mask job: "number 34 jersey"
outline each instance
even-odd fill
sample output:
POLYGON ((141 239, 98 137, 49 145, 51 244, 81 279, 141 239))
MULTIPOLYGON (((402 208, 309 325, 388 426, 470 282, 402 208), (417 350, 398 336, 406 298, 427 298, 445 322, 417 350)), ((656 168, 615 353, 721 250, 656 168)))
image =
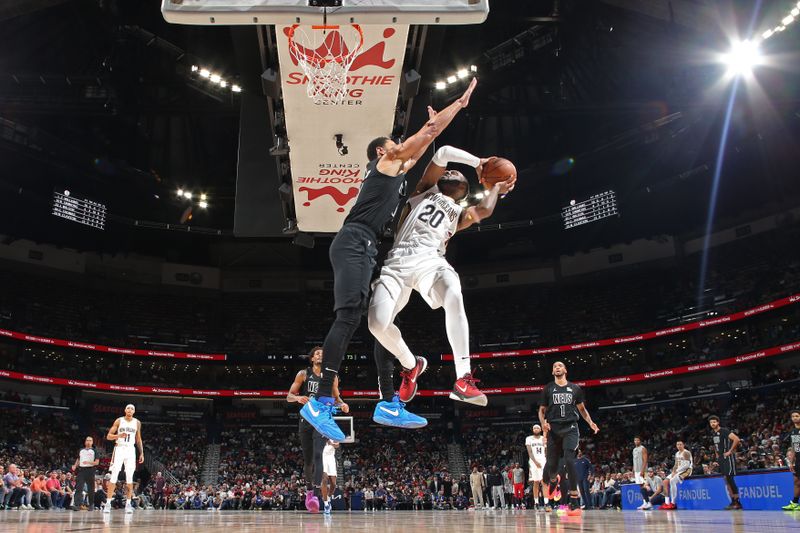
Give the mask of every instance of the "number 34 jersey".
POLYGON ((408 204, 410 210, 398 231, 393 247, 389 254, 389 258, 428 253, 435 251, 440 257, 445 255, 447 242, 457 230, 458 224, 462 209, 453 199, 445 195, 435 185, 423 193, 409 199, 408 204))

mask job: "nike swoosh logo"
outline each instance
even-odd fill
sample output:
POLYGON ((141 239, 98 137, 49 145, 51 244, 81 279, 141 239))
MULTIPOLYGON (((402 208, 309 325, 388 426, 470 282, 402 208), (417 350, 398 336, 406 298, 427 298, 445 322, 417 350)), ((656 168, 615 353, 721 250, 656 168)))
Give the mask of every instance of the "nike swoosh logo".
POLYGON ((396 417, 399 416, 399 410, 391 410, 384 407, 380 407, 381 410, 396 417))
POLYGON ((313 417, 317 417, 319 415, 319 411, 316 411, 313 407, 313 405, 309 403, 308 406, 311 413, 313 417))
POLYGON ((465 393, 467 390, 467 386, 464 386, 463 388, 460 386, 456 385, 456 388, 462 392, 463 393, 465 393))

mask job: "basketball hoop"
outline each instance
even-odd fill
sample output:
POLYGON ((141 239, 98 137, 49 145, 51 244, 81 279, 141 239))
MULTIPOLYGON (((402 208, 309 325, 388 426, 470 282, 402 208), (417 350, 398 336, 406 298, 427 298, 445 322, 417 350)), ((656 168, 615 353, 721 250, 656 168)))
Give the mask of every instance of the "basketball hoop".
POLYGON ((347 95, 347 73, 363 46, 364 38, 363 32, 359 24, 339 25, 322 25, 302 26, 294 23, 288 30, 289 54, 303 71, 307 79, 307 94, 316 104, 339 105, 347 95))

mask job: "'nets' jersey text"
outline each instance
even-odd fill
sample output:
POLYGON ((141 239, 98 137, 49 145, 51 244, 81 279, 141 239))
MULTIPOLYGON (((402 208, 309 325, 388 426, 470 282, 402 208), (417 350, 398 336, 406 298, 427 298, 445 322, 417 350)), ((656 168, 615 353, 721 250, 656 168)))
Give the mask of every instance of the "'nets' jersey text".
MULTIPOLYGON (((793 427, 786 437, 785 440, 789 446, 796 454, 800 454, 800 428, 793 427)), ((796 457, 795 462, 799 461, 796 457)))
POLYGON ((579 415, 576 405, 584 402, 584 394, 581 387, 571 382, 567 382, 564 386, 559 386, 554 381, 545 386, 540 399, 540 405, 546 406, 546 419, 548 423, 573 423, 578 421, 579 415))
POLYGON ((732 442, 729 436, 731 433, 731 429, 720 427, 717 432, 711 431, 713 445, 717 453, 721 456, 731 448, 732 442))
POLYGON ((308 367, 305 372, 306 372, 305 382, 306 394, 309 398, 316 397, 321 379, 321 375, 317 376, 313 371, 313 367, 308 367))

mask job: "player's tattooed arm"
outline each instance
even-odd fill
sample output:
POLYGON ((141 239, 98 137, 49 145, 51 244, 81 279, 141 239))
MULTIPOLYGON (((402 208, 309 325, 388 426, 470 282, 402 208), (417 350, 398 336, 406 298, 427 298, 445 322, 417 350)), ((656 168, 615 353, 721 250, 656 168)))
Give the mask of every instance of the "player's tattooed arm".
POLYGON ((138 430, 136 436, 136 442, 139 448, 140 452, 138 462, 143 464, 144 460, 144 450, 142 436, 142 426, 141 421, 137 420, 138 430))
POLYGON ((308 402, 308 397, 299 394, 306 379, 306 370, 300 370, 297 374, 293 383, 286 397, 287 402, 305 404, 308 402))
POLYGON ((109 430, 106 436, 106 439, 109 440, 116 441, 119 437, 118 431, 119 425, 119 418, 117 418, 112 426, 109 430))
POLYGON ((334 380, 332 391, 333 396, 335 400, 335 404, 341 411, 345 413, 349 413, 349 405, 343 401, 340 395, 339 386, 339 379, 337 375, 334 380))

